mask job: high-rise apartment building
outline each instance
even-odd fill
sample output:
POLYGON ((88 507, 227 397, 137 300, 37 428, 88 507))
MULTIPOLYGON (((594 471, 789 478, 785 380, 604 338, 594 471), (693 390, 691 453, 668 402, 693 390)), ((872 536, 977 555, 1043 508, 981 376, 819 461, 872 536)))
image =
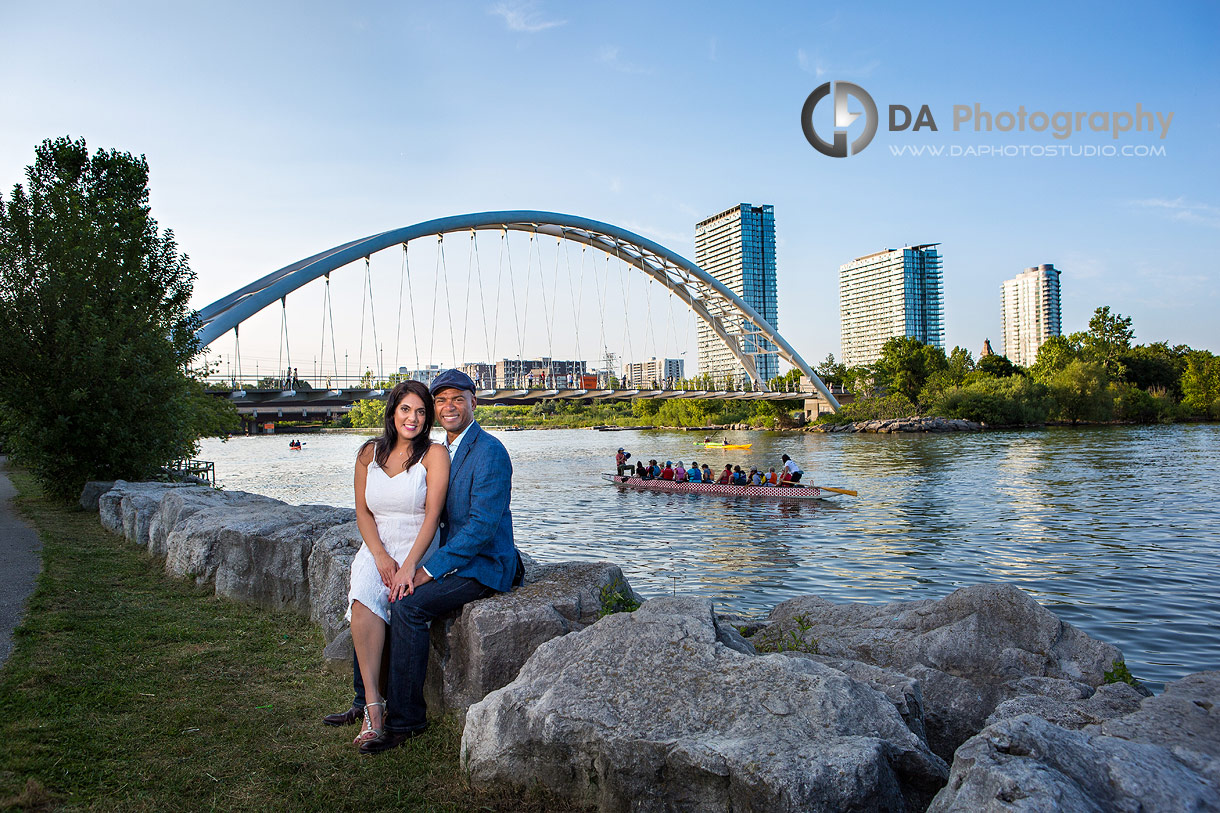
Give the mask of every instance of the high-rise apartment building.
MULTIPOLYGON (((777 327, 777 302, 774 217, 772 205, 753 206, 743 203, 698 223, 695 232, 695 259, 697 264, 747 303, 773 327, 777 327)), ((729 382, 739 386, 747 382, 746 371, 708 325, 700 320, 698 328, 699 375, 710 375, 716 386, 729 382)), ((764 383, 779 375, 778 356, 774 344, 758 336, 746 336, 742 350, 753 357, 758 374, 764 383)), ((713 306, 708 309, 729 327, 733 319, 744 320, 713 306)))
POLYGON ((841 362, 849 366, 871 364, 879 359, 883 345, 892 337, 914 337, 925 344, 944 348, 943 284, 941 258, 934 243, 897 249, 889 249, 861 257, 840 267, 841 362))
POLYGON ((647 361, 627 364, 624 368, 623 375, 623 383, 628 386, 635 387, 655 387, 667 388, 667 384, 673 384, 684 378, 684 360, 671 358, 659 359, 654 357, 647 361))
POLYGON ((1061 310, 1059 272, 1051 263, 1029 268, 1012 279, 1005 281, 1002 287, 1002 338, 1004 354, 1014 364, 1028 367, 1035 362, 1039 348, 1052 336, 1061 335, 1061 310))

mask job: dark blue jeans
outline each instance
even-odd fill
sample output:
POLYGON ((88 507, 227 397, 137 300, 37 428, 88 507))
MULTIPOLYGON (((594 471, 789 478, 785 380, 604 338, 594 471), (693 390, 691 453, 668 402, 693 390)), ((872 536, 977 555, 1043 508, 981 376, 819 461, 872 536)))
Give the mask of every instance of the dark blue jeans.
POLYGON ((430 625, 435 618, 461 608, 465 604, 491 594, 493 590, 470 578, 450 576, 437 580, 430 581, 415 589, 414 593, 391 604, 389 681, 386 690, 387 708, 386 731, 401 733, 422 730, 426 725, 426 706, 424 698, 424 687, 430 647, 430 625))

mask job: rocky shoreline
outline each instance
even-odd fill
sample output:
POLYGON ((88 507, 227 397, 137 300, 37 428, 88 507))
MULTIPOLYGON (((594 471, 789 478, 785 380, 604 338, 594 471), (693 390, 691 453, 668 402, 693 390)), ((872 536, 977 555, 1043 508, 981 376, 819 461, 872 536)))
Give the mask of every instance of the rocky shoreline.
MULTIPOLYGON (((968 586, 938 600, 843 605, 810 595, 781 603, 761 622, 717 615, 710 601, 693 597, 651 598, 633 612, 613 612, 642 600, 613 563, 528 563, 525 586, 475 603, 434 625, 427 691, 431 712, 456 712, 464 721, 461 757, 474 783, 524 788, 539 784, 581 806, 601 810, 925 810, 939 811, 1220 809, 1220 672, 1199 672, 1170 684, 1159 697, 1116 679, 1123 656, 1116 648, 1066 624, 1014 586, 999 584, 968 586)), ((343 620, 350 563, 361 543, 352 510, 319 505, 291 506, 271 498, 198 486, 122 482, 88 484, 80 500, 107 528, 164 559, 166 572, 215 586, 216 594, 308 615, 323 630, 327 655, 346 671, 352 644, 343 620)))
POLYGON ((981 431, 987 428, 986 424, 960 419, 954 419, 939 417, 913 417, 894 419, 880 419, 839 424, 815 424, 807 427, 807 431, 820 432, 871 433, 943 433, 969 431, 981 431))

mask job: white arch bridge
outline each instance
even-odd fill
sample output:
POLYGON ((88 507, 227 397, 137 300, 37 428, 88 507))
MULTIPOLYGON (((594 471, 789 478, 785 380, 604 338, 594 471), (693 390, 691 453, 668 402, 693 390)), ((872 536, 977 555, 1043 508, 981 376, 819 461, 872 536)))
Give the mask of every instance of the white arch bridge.
MULTIPOLYGON (((750 392, 599 389, 490 390, 479 393, 480 398, 594 397, 789 398, 802 396, 791 393, 772 393, 758 372, 755 356, 775 353, 802 373, 833 410, 840 406, 836 398, 797 351, 758 312, 700 267, 656 242, 611 224, 576 216, 543 211, 519 210, 465 214, 435 219, 357 239, 283 267, 202 308, 199 313, 202 325, 196 336, 207 347, 232 330, 237 338, 242 323, 278 301, 286 308, 286 296, 310 282, 325 276, 328 296, 330 272, 363 259, 367 263, 372 254, 401 245, 405 249, 410 241, 433 235, 442 241, 446 234, 474 234, 480 231, 523 232, 592 247, 642 272, 690 309, 713 333, 742 366, 753 385, 750 392)), ((265 394, 257 399, 287 406, 320 398, 325 393, 316 391, 307 396, 305 392, 265 394)), ((330 391, 330 395, 356 396, 357 390, 330 391)), ((367 396, 367 385, 359 390, 367 396)))

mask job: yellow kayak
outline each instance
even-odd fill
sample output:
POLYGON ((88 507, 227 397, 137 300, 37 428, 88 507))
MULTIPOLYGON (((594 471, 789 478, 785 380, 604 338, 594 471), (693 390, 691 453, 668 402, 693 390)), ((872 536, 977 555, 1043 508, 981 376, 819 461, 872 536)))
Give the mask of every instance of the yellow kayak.
POLYGON ((695 445, 700 445, 706 448, 710 448, 747 450, 751 448, 752 443, 742 444, 737 444, 697 443, 695 445))

